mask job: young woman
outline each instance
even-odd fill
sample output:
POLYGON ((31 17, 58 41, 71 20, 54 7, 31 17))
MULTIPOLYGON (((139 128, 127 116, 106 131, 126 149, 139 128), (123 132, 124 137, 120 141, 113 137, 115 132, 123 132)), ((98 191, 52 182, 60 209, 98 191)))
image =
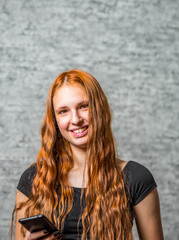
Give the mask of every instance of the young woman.
POLYGON ((132 229, 133 218, 135 218, 140 239, 147 240, 163 240, 163 237, 160 214, 159 200, 155 182, 150 172, 143 166, 133 161, 125 162, 117 158, 115 148, 114 141, 111 129, 111 117, 110 110, 107 99, 99 84, 96 79, 86 72, 78 70, 71 70, 71 71, 60 74, 53 83, 50 89, 47 100, 47 108, 41 130, 42 144, 36 163, 32 165, 22 174, 17 189, 15 213, 17 214, 16 219, 15 240, 34 240, 44 236, 45 240, 60 239, 62 234, 65 239, 120 240, 133 240, 132 229), (17 221, 21 218, 38 214, 45 214, 56 226, 60 230, 49 236, 46 230, 33 233, 24 230, 17 221))

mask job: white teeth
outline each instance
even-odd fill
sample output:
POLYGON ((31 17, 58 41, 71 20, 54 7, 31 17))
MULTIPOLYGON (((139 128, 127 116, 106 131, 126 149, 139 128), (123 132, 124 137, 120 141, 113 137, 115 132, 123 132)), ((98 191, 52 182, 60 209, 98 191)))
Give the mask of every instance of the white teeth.
POLYGON ((86 127, 84 128, 83 128, 76 130, 72 131, 75 133, 80 133, 84 131, 85 129, 86 131, 86 127))

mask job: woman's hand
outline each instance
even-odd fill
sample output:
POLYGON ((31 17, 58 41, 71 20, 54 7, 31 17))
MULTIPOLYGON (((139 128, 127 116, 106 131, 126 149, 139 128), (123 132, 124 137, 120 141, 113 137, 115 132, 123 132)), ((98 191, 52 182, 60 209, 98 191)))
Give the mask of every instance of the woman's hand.
POLYGON ((58 231, 49 235, 48 232, 47 232, 43 230, 42 231, 38 231, 38 232, 31 233, 28 231, 26 232, 25 239, 23 240, 38 240, 39 238, 43 240, 54 240, 63 239, 63 237, 60 232, 61 231, 58 231))
MULTIPOLYGON (((49 234, 47 231, 45 234, 45 228, 44 230, 33 233, 31 233, 28 231, 26 232, 25 239, 21 231, 21 224, 17 221, 21 218, 24 218, 25 216, 25 207, 17 211, 16 220, 15 236, 15 240, 37 240, 42 237, 44 236, 45 237, 41 239, 44 240, 52 240, 63 239, 63 238, 60 233, 60 231, 55 232, 49 235, 49 234)), ((27 201, 29 199, 26 196, 19 191, 17 189, 16 200, 17 205, 18 203, 27 201)))

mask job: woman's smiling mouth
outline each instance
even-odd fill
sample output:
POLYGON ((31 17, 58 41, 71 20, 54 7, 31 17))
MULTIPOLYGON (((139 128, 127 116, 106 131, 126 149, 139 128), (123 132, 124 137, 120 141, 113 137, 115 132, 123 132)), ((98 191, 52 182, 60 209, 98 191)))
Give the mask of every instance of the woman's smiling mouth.
POLYGON ((72 135, 76 137, 82 137, 86 135, 88 131, 88 126, 74 130, 71 130, 72 135))

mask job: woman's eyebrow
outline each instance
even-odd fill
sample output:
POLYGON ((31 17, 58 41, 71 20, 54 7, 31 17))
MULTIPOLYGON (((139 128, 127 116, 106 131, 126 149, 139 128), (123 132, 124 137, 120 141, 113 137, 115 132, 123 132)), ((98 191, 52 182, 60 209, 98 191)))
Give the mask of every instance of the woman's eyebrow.
POLYGON ((79 105, 85 103, 89 103, 89 100, 84 100, 80 102, 79 105))
POLYGON ((57 112, 62 109, 64 109, 68 107, 66 106, 59 106, 54 110, 57 112))

